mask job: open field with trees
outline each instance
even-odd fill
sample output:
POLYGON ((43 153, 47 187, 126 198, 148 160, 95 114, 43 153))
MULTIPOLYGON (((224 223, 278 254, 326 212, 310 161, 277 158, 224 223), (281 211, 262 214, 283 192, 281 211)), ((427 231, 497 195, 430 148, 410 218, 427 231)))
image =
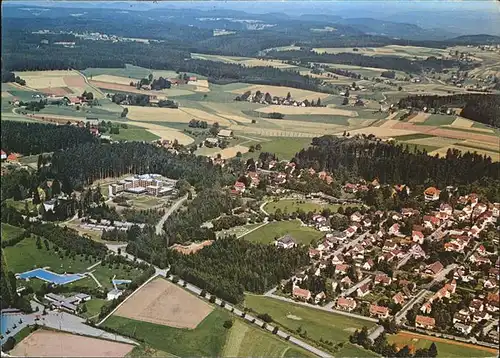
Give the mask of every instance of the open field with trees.
POLYGON ((266 313, 271 316, 272 320, 290 332, 302 334, 307 338, 319 342, 319 339, 333 341, 335 344, 343 342, 348 343, 349 337, 355 329, 360 329, 364 326, 370 327, 373 325, 368 322, 340 315, 298 305, 263 296, 248 294, 245 297, 244 305, 253 311, 262 314, 266 313))
POLYGON ((334 214, 341 205, 337 204, 329 204, 324 202, 308 200, 292 199, 276 199, 278 200, 267 202, 269 203, 264 206, 264 210, 269 213, 275 213, 278 208, 283 212, 287 211, 289 213, 299 210, 306 212, 306 213, 310 211, 320 213, 324 209, 330 209, 334 214))
POLYGON ((4 223, 1 223, 1 239, 2 241, 11 239, 18 236, 24 232, 24 229, 4 223))
POLYGON ((254 243, 273 244, 275 240, 287 234, 291 235, 299 244, 309 245, 315 240, 321 238, 323 234, 313 228, 302 226, 299 220, 293 220, 289 221, 282 221, 272 222, 244 236, 243 239, 254 243))

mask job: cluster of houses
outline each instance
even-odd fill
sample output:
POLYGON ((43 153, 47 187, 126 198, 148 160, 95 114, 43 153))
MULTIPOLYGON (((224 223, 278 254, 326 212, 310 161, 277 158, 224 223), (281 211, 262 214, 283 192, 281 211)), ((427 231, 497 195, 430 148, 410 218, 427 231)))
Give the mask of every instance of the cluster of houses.
MULTIPOLYGON (((367 298, 374 290, 391 298, 392 303, 401 307, 416 294, 417 283, 398 278, 397 270, 403 273, 408 272, 429 282, 439 282, 453 274, 453 278, 423 303, 415 323, 416 328, 435 329, 435 322, 431 314, 433 302, 458 294, 457 285, 476 282, 482 293, 472 301, 470 307, 454 317, 453 324, 456 333, 468 336, 476 323, 498 319, 498 285, 500 264, 497 251, 488 252, 484 245, 480 243, 482 231, 493 227, 500 213, 500 203, 481 203, 474 193, 458 198, 459 209, 446 203, 440 204, 437 210, 431 210, 425 214, 411 208, 404 208, 399 212, 371 212, 363 214, 357 211, 349 215, 349 226, 344 231, 328 231, 316 247, 309 250, 313 270, 318 277, 329 264, 335 266, 335 275, 332 279, 332 291, 337 293, 334 306, 338 310, 361 312, 361 307, 369 304, 367 312, 371 317, 386 318, 395 314, 390 308, 367 298), (442 244, 442 252, 453 251, 462 256, 463 265, 447 265, 437 260, 430 260, 431 253, 424 250, 425 242, 442 244), (420 219, 420 224, 414 224, 410 235, 401 233, 402 227, 406 225, 405 220, 411 217, 420 219), (394 270, 393 276, 377 270, 378 264, 387 262, 394 270), (394 223, 389 226, 382 224, 388 218, 394 223), (457 225, 465 220, 471 225, 457 225), (488 268, 485 274, 483 267, 488 268)), ((303 275, 296 275, 293 279, 292 297, 304 301, 319 303, 335 298, 325 296, 325 292, 312 292, 302 287, 303 275)), ((298 244, 288 234, 276 241, 276 245, 283 248, 291 248, 298 244)), ((433 201, 441 194, 437 188, 427 188, 424 194, 426 200, 433 201)), ((316 214, 312 219, 320 225, 328 219, 316 214)), ((492 244, 498 246, 498 236, 492 244)))
POLYGON ((304 100, 296 100, 291 97, 290 93, 285 97, 277 96, 273 96, 270 94, 257 91, 253 94, 249 91, 238 97, 234 100, 240 101, 245 100, 252 103, 257 103, 265 105, 281 105, 285 106, 306 107, 322 107, 320 98, 319 97, 315 104, 314 100, 310 101, 306 99, 304 100))

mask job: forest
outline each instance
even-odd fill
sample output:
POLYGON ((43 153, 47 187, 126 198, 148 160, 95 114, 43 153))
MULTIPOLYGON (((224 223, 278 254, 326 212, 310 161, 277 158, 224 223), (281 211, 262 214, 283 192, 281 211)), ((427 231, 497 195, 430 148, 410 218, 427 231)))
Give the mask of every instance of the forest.
POLYGON ((243 301, 245 291, 263 294, 268 289, 276 285, 283 279, 288 278, 298 269, 308 264, 309 260, 307 248, 303 247, 283 250, 271 245, 254 244, 244 240, 237 240, 233 238, 222 238, 192 255, 180 255, 171 266, 172 273, 203 289, 227 301, 235 304, 243 301))
POLYGON ((267 57, 289 61, 294 61, 304 63, 311 62, 320 63, 345 64, 365 67, 386 68, 411 73, 419 73, 426 69, 432 69, 440 71, 445 68, 449 68, 460 65, 456 60, 442 60, 431 56, 424 60, 416 60, 395 56, 365 56, 360 54, 350 53, 327 54, 327 53, 320 54, 315 51, 299 50, 294 51, 272 51, 265 53, 267 57))
POLYGON ((325 136, 318 138, 313 138, 312 146, 297 153, 294 160, 299 168, 307 168, 311 167, 332 172, 336 178, 338 173, 347 173, 354 180, 360 177, 368 181, 378 178, 381 183, 404 183, 411 186, 422 185, 431 185, 442 188, 448 185, 474 185, 480 182, 487 194, 489 200, 493 202, 500 200, 500 195, 496 189, 500 183, 498 176, 500 168, 500 163, 492 162, 491 158, 469 152, 463 153, 454 149, 449 149, 446 157, 429 156, 425 151, 410 151, 407 146, 385 143, 361 137, 348 138, 329 136, 325 136))
POLYGON ((409 96, 400 100, 398 106, 401 108, 411 107, 421 109, 425 107, 438 109, 442 107, 462 107, 461 116, 484 124, 500 128, 500 95, 496 94, 475 94, 467 93, 465 94, 457 94, 448 96, 428 95, 423 95, 409 96))
POLYGON ((235 177, 228 169, 215 166, 205 157, 182 153, 176 154, 150 144, 135 142, 104 144, 88 143, 62 151, 56 151, 51 158, 51 171, 56 178, 71 184, 74 188, 89 184, 98 179, 109 177, 117 177, 124 174, 141 173, 157 173, 173 179, 184 179, 197 188, 210 187, 217 183, 224 185, 234 181, 235 177), (87 155, 92 152, 92 156, 87 155))
POLYGON ((25 155, 30 155, 49 152, 64 149, 86 143, 97 141, 93 135, 87 129, 69 125, 60 125, 56 126, 51 124, 34 123, 10 121, 2 121, 1 139, 2 149, 11 152, 16 152, 25 155))

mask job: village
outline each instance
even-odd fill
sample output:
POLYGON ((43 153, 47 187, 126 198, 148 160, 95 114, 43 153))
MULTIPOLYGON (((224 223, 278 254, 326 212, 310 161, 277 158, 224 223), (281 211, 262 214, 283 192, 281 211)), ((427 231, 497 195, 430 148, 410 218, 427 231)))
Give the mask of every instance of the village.
MULTIPOLYGON (((419 192, 412 192, 407 185, 381 185, 376 178, 371 182, 342 183, 339 197, 316 192, 306 194, 292 189, 298 181, 331 185, 335 180, 333 174, 323 171, 316 172, 313 168, 297 170, 294 162, 257 161, 245 177, 238 179, 231 189, 232 194, 250 200, 258 190, 265 190, 267 195, 260 207, 262 228, 287 222, 299 221, 304 230, 314 230, 318 233, 310 243, 303 240, 300 233, 275 236, 273 244, 285 250, 302 245, 309 246, 311 265, 267 293, 272 297, 372 319, 379 322, 392 322, 408 330, 494 345, 499 343, 498 321, 499 311, 499 269, 497 220, 500 214, 500 203, 489 203, 474 192, 459 196, 458 189, 451 186, 444 188, 429 187, 419 192), (383 191, 395 197, 399 195, 412 196, 421 203, 419 209, 404 207, 399 210, 381 210, 362 204, 361 198, 383 191), (288 201, 292 203, 283 210, 279 208, 272 213, 268 208, 288 201), (319 209, 307 212, 308 205, 317 205, 319 209)), ((219 157, 213 163, 224 164, 219 157)))

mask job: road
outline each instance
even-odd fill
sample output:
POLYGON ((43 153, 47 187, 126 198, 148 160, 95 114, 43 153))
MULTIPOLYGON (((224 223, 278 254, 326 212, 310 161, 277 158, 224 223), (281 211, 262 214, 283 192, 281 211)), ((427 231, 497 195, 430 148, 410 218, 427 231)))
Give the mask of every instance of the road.
POLYGON ((425 289, 430 289, 433 285, 446 279, 446 275, 451 271, 457 268, 459 266, 458 265, 454 263, 447 266, 440 272, 438 273, 430 283, 423 287, 427 288, 425 289))
POLYGON ((163 231, 163 226, 168 217, 180 207, 187 199, 188 195, 187 194, 181 198, 177 201, 168 209, 155 227, 156 233, 157 235, 161 235, 163 231))
POLYGON ((370 276, 368 276, 363 279, 363 280, 359 282, 355 285, 344 291, 340 294, 341 297, 345 297, 350 295, 351 293, 355 292, 358 288, 371 281, 372 277, 370 276))
POLYGON ((423 299, 428 292, 430 292, 425 289, 422 289, 419 293, 408 301, 403 307, 395 316, 395 320, 398 325, 406 318, 406 313, 418 302, 423 299))

